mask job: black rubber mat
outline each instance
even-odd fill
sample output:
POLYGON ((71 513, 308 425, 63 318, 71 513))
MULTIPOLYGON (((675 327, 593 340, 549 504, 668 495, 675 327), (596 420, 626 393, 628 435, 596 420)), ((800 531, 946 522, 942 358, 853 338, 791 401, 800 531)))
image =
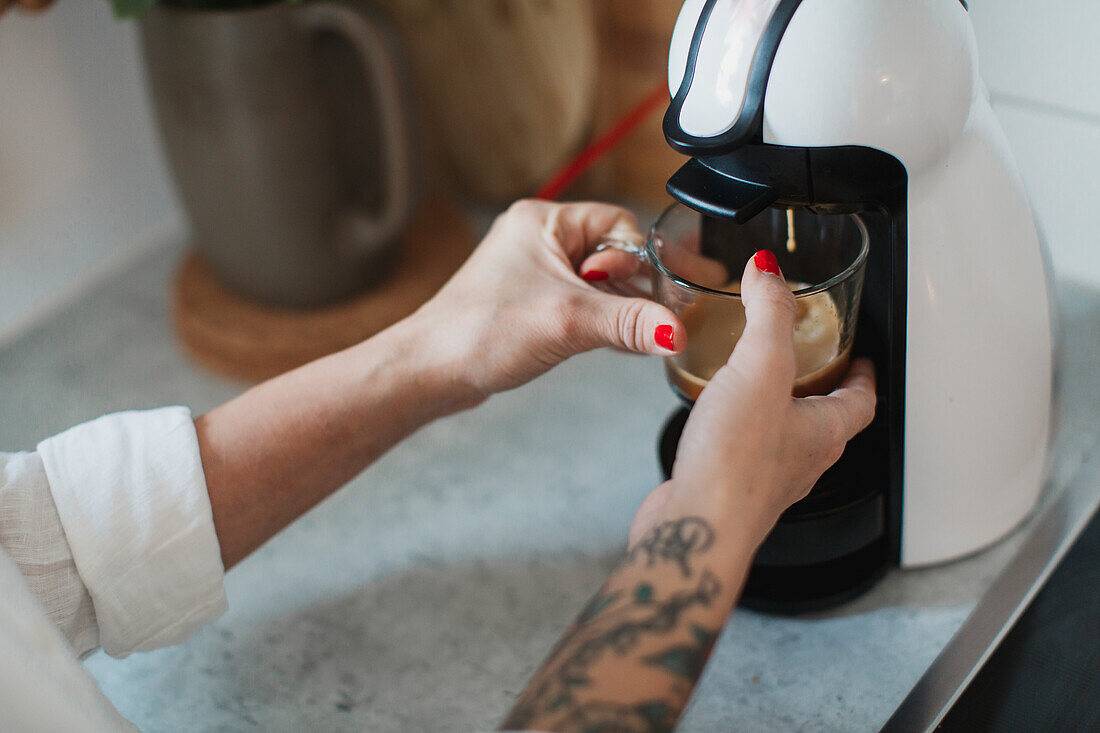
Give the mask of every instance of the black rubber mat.
POLYGON ((1006 733, 1051 731, 1100 732, 1100 514, 1095 515, 1042 589, 936 730, 948 733, 1006 733))

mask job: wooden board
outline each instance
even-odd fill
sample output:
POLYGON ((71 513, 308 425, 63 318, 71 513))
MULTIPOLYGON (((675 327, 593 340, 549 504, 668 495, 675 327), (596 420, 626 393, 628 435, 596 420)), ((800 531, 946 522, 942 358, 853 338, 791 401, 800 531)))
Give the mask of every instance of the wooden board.
POLYGON ((248 381, 263 380, 362 341, 408 315, 428 299, 449 279, 472 250, 475 243, 468 223, 454 205, 437 200, 424 207, 403 238, 401 257, 389 279, 362 295, 342 304, 319 309, 302 311, 258 304, 241 297, 221 284, 197 252, 186 254, 174 284, 173 325, 187 353, 202 365, 224 375, 248 381))

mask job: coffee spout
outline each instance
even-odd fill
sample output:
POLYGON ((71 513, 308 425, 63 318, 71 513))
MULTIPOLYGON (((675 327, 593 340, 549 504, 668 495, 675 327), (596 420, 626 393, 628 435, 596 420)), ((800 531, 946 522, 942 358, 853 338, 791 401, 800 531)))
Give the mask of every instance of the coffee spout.
POLYGON ((738 223, 745 223, 777 201, 779 195, 772 187, 721 175, 701 163, 696 159, 692 159, 677 171, 669 180, 666 187, 670 195, 690 207, 706 215, 730 219, 738 223))

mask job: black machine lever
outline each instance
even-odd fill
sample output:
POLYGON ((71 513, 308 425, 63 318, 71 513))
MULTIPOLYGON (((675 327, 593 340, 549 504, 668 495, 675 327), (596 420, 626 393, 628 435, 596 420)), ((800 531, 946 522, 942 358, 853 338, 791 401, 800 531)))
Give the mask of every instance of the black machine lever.
POLYGON ((691 159, 670 178, 666 187, 670 195, 690 207, 706 215, 730 219, 739 224, 745 223, 777 201, 778 193, 772 187, 722 175, 704 165, 695 159, 691 159))

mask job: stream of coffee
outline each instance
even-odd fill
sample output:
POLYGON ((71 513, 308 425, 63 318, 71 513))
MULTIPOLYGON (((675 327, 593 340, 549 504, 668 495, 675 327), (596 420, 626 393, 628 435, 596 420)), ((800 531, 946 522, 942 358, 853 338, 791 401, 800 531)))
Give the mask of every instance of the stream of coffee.
POLYGON ((795 253, 797 246, 795 231, 794 214, 794 209, 787 209, 787 236, 786 248, 788 253, 795 253))

